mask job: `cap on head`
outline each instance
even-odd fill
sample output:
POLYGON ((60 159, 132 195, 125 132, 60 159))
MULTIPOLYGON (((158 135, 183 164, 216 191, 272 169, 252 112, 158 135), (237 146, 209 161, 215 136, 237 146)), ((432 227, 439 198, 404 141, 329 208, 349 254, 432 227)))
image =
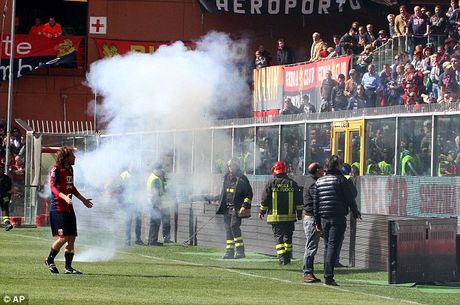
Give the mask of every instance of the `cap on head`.
POLYGON ((278 162, 275 162, 272 168, 272 173, 273 175, 277 175, 282 173, 286 173, 286 167, 285 163, 281 161, 276 161, 278 162))
POLYGON ((155 162, 152 167, 153 170, 162 170, 163 168, 162 164, 159 162, 155 162))
POLYGON ((351 165, 347 163, 344 163, 341 169, 341 170, 344 175, 349 175, 351 172, 351 165))
POLYGON ((237 158, 233 158, 231 159, 227 162, 227 166, 230 167, 234 168, 235 169, 239 169, 240 167, 240 163, 238 159, 237 158))

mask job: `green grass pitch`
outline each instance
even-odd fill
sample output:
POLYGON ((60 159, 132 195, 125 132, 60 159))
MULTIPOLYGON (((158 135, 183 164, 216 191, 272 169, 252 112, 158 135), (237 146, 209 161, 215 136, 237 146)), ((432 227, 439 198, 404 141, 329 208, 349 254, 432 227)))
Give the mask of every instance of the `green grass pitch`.
MULTIPOLYGON (((122 304, 284 304, 367 304, 460 304, 460 287, 450 286, 431 286, 391 285, 387 284, 387 274, 383 272, 372 272, 351 268, 336 268, 336 277, 339 287, 327 287, 320 284, 302 284, 302 258, 295 259, 291 265, 280 267, 275 258, 249 252, 246 259, 226 261, 222 260, 223 249, 214 249, 202 247, 192 247, 173 244, 162 247, 132 246, 119 248, 112 259, 107 261, 89 262, 78 262, 78 254, 89 249, 97 249, 103 252, 104 248, 98 248, 97 241, 86 243, 77 239, 74 267, 85 273, 81 275, 51 274, 44 265, 44 259, 48 253, 52 240, 49 228, 31 229, 16 228, 9 232, 0 230, 0 304, 6 304, 2 298, 26 294, 29 304, 39 305, 122 304)), ((57 267, 63 272, 63 252, 57 256, 57 267)), ((321 274, 322 268, 320 264, 316 265, 318 278, 321 274)))

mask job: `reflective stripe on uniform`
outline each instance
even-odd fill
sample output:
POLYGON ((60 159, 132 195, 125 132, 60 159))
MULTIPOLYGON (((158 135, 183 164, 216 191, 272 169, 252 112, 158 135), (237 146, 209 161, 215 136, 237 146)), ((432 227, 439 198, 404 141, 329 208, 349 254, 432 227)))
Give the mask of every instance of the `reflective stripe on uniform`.
POLYGON ((234 238, 235 246, 235 247, 239 247, 244 246, 243 239, 241 236, 239 237, 234 238))
POLYGON ((292 214, 293 215, 268 215, 267 218, 267 222, 282 222, 295 221, 296 219, 296 215, 292 214))
POLYGON ((276 253, 279 255, 284 254, 286 251, 284 242, 283 244, 277 244, 275 248, 276 248, 276 253))
POLYGON ((274 191, 272 191, 272 213, 273 215, 277 215, 278 213, 278 193, 274 191))
POLYGON ((285 245, 286 252, 292 252, 292 244, 287 243, 283 244, 285 245))
POLYGON ((227 246, 226 244, 226 249, 234 249, 235 247, 235 245, 234 240, 226 240, 227 246))
POLYGON ((293 213, 294 205, 293 200, 294 202, 294 193, 291 191, 289 191, 288 194, 288 215, 294 214, 293 213))

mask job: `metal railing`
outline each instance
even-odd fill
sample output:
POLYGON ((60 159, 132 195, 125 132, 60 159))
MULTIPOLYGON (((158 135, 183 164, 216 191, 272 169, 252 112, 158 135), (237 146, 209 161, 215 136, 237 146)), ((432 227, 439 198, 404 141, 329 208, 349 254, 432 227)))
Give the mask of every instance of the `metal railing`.
POLYGON ((312 113, 308 114, 304 113, 300 114, 284 115, 280 115, 273 117, 242 118, 212 121, 212 126, 218 127, 221 126, 240 126, 256 124, 284 123, 304 121, 325 121, 365 117, 382 116, 389 116, 393 117, 398 116, 407 116, 407 114, 438 113, 456 113, 460 112, 460 101, 448 104, 440 104, 436 103, 430 104, 408 105, 408 106, 403 105, 380 107, 364 108, 353 110, 349 110, 330 112, 312 113))
POLYGON ((33 131, 41 133, 66 134, 92 134, 96 133, 96 132, 91 121, 59 121, 37 120, 27 120, 27 125, 31 127, 33 131))

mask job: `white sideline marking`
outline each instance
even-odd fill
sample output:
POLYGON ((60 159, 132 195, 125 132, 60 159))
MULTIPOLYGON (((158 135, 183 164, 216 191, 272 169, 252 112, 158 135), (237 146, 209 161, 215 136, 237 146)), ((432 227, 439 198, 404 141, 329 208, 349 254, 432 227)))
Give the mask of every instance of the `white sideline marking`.
MULTIPOLYGON (((204 266, 215 269, 219 270, 223 270, 229 272, 239 274, 245 276, 266 279, 285 283, 306 286, 310 285, 300 282, 277 278, 264 276, 240 271, 232 269, 216 267, 217 266, 209 266, 199 263, 195 263, 174 259, 165 258, 148 255, 129 252, 127 251, 117 250, 115 251, 124 254, 135 255, 156 260, 170 261, 186 265, 197 266, 204 266)), ((391 301, 396 301, 409 304, 420 305, 426 305, 424 304, 413 301, 395 298, 362 292, 351 290, 346 289, 333 286, 329 286, 323 285, 323 287, 349 293, 358 294, 366 296, 374 297, 391 301)), ((33 239, 44 240, 49 240, 45 238, 31 236, 20 234, 13 233, 12 235, 33 239)), ((98 247, 98 246, 82 244, 85 246, 90 247, 98 247)))

